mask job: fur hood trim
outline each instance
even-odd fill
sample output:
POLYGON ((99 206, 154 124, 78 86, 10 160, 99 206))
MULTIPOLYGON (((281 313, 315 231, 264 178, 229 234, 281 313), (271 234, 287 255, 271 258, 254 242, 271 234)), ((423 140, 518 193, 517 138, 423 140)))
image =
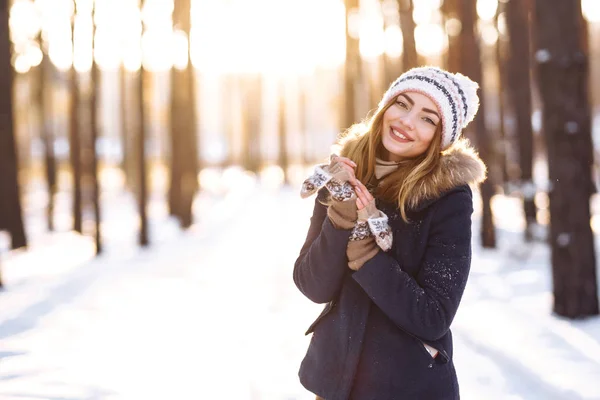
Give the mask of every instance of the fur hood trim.
POLYGON ((483 182, 486 178, 487 172, 487 168, 476 152, 469 144, 467 140, 460 140, 448 149, 442 152, 441 160, 433 171, 422 180, 408 199, 408 206, 415 209, 428 200, 434 200, 439 198, 445 193, 455 188, 465 185, 477 185, 483 182))

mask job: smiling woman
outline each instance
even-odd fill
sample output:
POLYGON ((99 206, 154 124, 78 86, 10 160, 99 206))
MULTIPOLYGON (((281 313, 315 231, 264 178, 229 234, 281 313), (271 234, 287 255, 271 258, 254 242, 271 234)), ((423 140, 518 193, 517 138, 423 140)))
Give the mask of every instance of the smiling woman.
POLYGON ((329 164, 319 165, 301 188, 302 198, 317 193, 310 227, 294 267, 294 281, 301 292, 313 302, 326 304, 321 314, 309 328, 307 334, 314 333, 300 369, 300 382, 320 399, 331 400, 395 399, 414 398, 422 400, 459 399, 458 384, 453 361, 453 345, 450 327, 466 285, 470 267, 472 194, 469 184, 476 184, 485 179, 485 165, 461 137, 462 130, 474 117, 479 107, 477 84, 466 77, 433 67, 421 67, 404 72, 387 90, 373 115, 362 123, 353 125, 341 140, 341 156, 333 155, 329 164))
POLYGON ((421 93, 408 91, 400 94, 393 105, 386 110, 383 116, 382 143, 384 149, 383 155, 387 160, 397 162, 415 157, 423 153, 429 147, 437 131, 439 137, 438 127, 440 120, 436 104, 427 96, 421 93))

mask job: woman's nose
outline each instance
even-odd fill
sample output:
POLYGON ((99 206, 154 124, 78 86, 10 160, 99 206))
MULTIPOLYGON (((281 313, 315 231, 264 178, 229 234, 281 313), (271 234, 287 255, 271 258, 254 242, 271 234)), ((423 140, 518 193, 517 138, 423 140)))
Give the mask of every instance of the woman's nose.
POLYGON ((414 129, 414 124, 413 117, 412 113, 407 113, 409 114, 404 115, 400 120, 403 125, 408 129, 410 130, 414 129))

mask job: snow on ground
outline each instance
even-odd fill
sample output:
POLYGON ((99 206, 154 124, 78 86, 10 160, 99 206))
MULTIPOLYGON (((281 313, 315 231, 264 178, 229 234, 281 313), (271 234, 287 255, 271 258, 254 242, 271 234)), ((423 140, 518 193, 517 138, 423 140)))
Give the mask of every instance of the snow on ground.
MULTIPOLYGON (((243 178, 237 190, 201 194, 195 205, 199 223, 183 233, 157 204, 150 231, 155 244, 147 249, 137 249, 133 200, 127 196, 107 196, 105 210, 106 254, 93 260, 91 239, 67 232, 44 234, 38 216, 32 215, 28 221, 35 233, 30 251, 5 254, 1 259, 6 289, 0 293, 0 400, 145 399, 225 399, 306 400, 315 398, 298 383, 297 370, 309 340, 302 333, 322 307, 302 297, 292 282, 292 267, 308 226, 313 201, 301 200, 294 189, 279 189, 243 178)), ((454 324, 455 358, 463 400, 600 399, 600 318, 571 322, 551 315, 549 251, 543 244, 522 245, 518 231, 518 218, 498 220, 499 250, 480 250, 474 233, 474 259, 470 280, 454 324)), ((514 210, 514 201, 499 199, 495 207, 505 216, 514 210)), ((473 229, 477 233, 477 215, 473 229)))

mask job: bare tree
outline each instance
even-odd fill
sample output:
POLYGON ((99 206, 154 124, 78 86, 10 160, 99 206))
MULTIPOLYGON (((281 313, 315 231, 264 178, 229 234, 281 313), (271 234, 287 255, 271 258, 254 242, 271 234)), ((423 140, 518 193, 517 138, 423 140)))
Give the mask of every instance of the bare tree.
POLYGON ((415 36, 414 34, 415 30, 415 23, 413 17, 413 0, 397 0, 398 2, 400 17, 400 22, 403 38, 402 68, 405 70, 419 66, 420 62, 416 49, 415 36))
POLYGON ((130 179, 128 174, 129 168, 128 136, 129 127, 127 115, 128 106, 127 103, 127 94, 128 90, 127 85, 128 80, 127 77, 127 71, 123 62, 121 62, 119 68, 119 111, 120 133, 120 143, 122 159, 120 165, 125 175, 126 180, 129 184, 130 179))
POLYGON ((287 146, 288 133, 287 126, 287 120, 285 90, 284 81, 280 82, 278 109, 278 129, 279 151, 279 165, 282 169, 284 174, 284 183, 289 185, 289 177, 288 173, 289 165, 289 160, 287 146))
POLYGON ((547 143, 549 176, 552 187, 549 193, 550 201, 550 243, 552 251, 554 310, 558 315, 574 318, 599 314, 597 289, 594 238, 590 224, 590 196, 592 192, 591 119, 588 95, 588 57, 582 32, 581 3, 577 0, 564 0, 549 7, 546 2, 537 0, 535 4, 537 43, 536 60, 538 64, 538 76, 543 106, 543 128, 547 143))
MULTIPOLYGON (((392 57, 386 52, 383 53, 383 88, 385 91, 397 77, 400 73, 401 68, 400 65, 400 57, 392 57)), ((381 7, 384 23, 384 29, 394 26, 399 26, 400 24, 399 4, 398 0, 381 0, 381 7)))
MULTIPOLYGON (((144 87, 144 67, 142 61, 138 71, 137 82, 137 93, 138 119, 136 149, 137 176, 138 180, 137 185, 137 192, 138 210, 140 218, 140 224, 139 241, 140 245, 145 247, 149 245, 148 221, 147 213, 148 193, 146 155, 146 121, 144 87)), ((145 0, 142 0, 140 6, 142 8, 145 0)), ((142 30, 141 34, 143 35, 143 21, 142 24, 142 30)))
POLYGON ((475 135, 471 134, 469 138, 474 141, 478 148, 481 157, 488 167, 489 173, 488 179, 481 186, 482 206, 481 241, 482 246, 486 248, 496 248, 496 242, 495 229, 491 207, 491 199, 495 192, 494 181, 496 169, 493 148, 494 140, 493 133, 488 130, 486 123, 486 113, 484 97, 485 89, 484 85, 479 42, 477 38, 476 27, 477 17, 476 0, 465 0, 462 4, 461 13, 462 28, 461 32, 462 46, 470 51, 463 52, 461 60, 461 70, 480 85, 480 106, 473 125, 469 127, 472 133, 474 128, 475 135))
POLYGON ((48 193, 48 204, 46 213, 48 231, 54 231, 54 219, 53 221, 55 195, 57 190, 57 176, 56 159, 54 151, 54 138, 52 130, 52 78, 53 66, 49 59, 48 54, 45 48, 45 44, 41 32, 38 36, 37 41, 43 56, 40 66, 37 69, 38 79, 37 94, 36 98, 38 103, 40 135, 44 144, 44 161, 46 181, 48 193), (46 89, 50 87, 50 92, 46 89))
POLYGON ((262 166, 261 142, 260 137, 261 129, 263 88, 262 90, 263 78, 259 73, 253 73, 242 78, 242 90, 244 100, 242 110, 243 131, 242 160, 242 164, 244 168, 257 174, 262 166))
POLYGON ((301 156, 300 158, 302 165, 306 165, 310 163, 311 156, 308 151, 309 145, 308 123, 309 115, 309 108, 307 104, 307 90, 302 79, 299 82, 298 107, 299 116, 300 120, 299 128, 301 137, 301 156))
POLYGON ((79 75, 75 68, 75 24, 77 9, 76 3, 74 0, 74 11, 71 23, 71 27, 73 48, 73 60, 70 72, 70 93, 71 97, 70 122, 70 126, 69 130, 70 136, 69 146, 72 172, 73 216, 73 229, 78 232, 82 233, 82 171, 81 148, 80 125, 80 98, 79 75))
MULTIPOLYGON (((99 83, 100 77, 98 66, 95 59, 96 31, 96 27, 94 23, 92 38, 93 37, 92 47, 93 51, 91 71, 90 106, 91 137, 90 140, 90 179, 92 187, 92 196, 93 210, 95 222, 95 233, 96 255, 102 252, 101 227, 100 198, 100 188, 98 174, 98 165, 97 142, 99 135, 98 106, 98 98, 100 87, 99 83)), ((95 1, 94 8, 94 13, 98 4, 95 1)))
POLYGON ((466 37, 469 33, 463 28, 461 18, 463 11, 461 4, 461 0, 444 0, 442 7, 442 9, 448 34, 448 49, 446 62, 448 71, 457 72, 462 70, 463 51, 466 49, 463 45, 467 39, 466 37))
POLYGON ((187 228, 193 223, 192 208, 193 198, 198 189, 198 172, 199 164, 197 146, 197 123, 195 91, 195 74, 193 65, 190 58, 189 43, 191 24, 190 14, 191 6, 190 0, 175 0, 173 17, 176 29, 181 29, 186 35, 188 39, 188 44, 186 57, 188 58, 187 66, 182 70, 172 67, 171 104, 171 176, 169 194, 169 202, 171 214, 179 218, 181 226, 187 228))
POLYGON ((344 96, 342 104, 344 105, 343 116, 343 129, 346 129, 356 122, 356 84, 361 75, 361 61, 359 45, 359 41, 357 37, 353 37, 351 30, 352 15, 358 11, 359 7, 359 0, 345 0, 346 10, 346 57, 344 67, 344 96))
POLYGON ((7 229, 11 235, 11 248, 26 247, 27 243, 23 221, 18 180, 18 170, 13 113, 13 72, 11 62, 11 46, 9 28, 9 7, 7 0, 0 0, 0 87, 4 88, 0 94, 0 194, 0 229, 7 229))
POLYGON ((506 129, 505 118, 510 115, 511 109, 510 104, 506 102, 507 92, 507 80, 505 71, 507 63, 507 41, 500 33, 500 16, 505 14, 505 3, 499 2, 494 20, 495 27, 499 33, 495 46, 495 61, 498 79, 498 105, 499 113, 498 140, 499 146, 496 146, 498 154, 498 164, 501 174, 501 181, 503 185, 508 184, 509 179, 507 159, 509 150, 509 137, 506 129))
POLYGON ((531 122, 532 107, 530 74, 531 66, 530 62, 529 17, 531 4, 528 0, 522 1, 510 1, 506 6, 507 26, 510 38, 510 57, 507 67, 509 93, 511 97, 512 111, 516 118, 516 131, 519 149, 520 181, 523 194, 523 201, 524 213, 526 221, 525 238, 529 242, 533 237, 532 229, 536 223, 536 207, 534 201, 535 192, 532 175, 533 163, 533 132, 531 122))
POLYGON ((221 96, 222 104, 221 106, 223 111, 221 116, 223 129, 227 144, 227 155, 224 164, 230 166, 239 162, 236 152, 235 143, 236 138, 235 131, 235 127, 231 117, 232 111, 235 106, 234 98, 237 87, 235 77, 230 73, 223 75, 221 96))

